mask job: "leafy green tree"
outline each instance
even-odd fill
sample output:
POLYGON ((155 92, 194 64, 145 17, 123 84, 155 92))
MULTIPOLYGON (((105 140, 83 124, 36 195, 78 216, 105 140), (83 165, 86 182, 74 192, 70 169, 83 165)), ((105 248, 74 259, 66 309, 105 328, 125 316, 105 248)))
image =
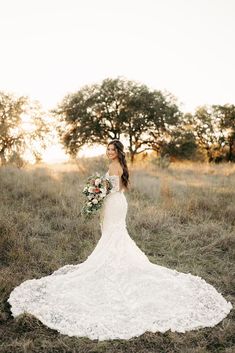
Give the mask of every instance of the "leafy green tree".
POLYGON ((134 82, 118 78, 116 79, 106 79, 99 85, 86 86, 76 93, 68 96, 64 100, 54 112, 59 118, 60 123, 58 129, 62 142, 69 153, 75 156, 79 150, 83 145, 96 143, 105 144, 111 139, 125 137, 128 141, 128 148, 132 163, 136 155, 150 149, 155 149, 161 144, 161 140, 169 136, 171 131, 176 124, 180 114, 177 106, 168 96, 164 96, 160 91, 150 91, 147 86, 134 82))
POLYGON ((194 134, 199 147, 201 149, 206 151, 207 158, 209 162, 213 161, 217 151, 221 148, 220 141, 221 134, 220 130, 219 121, 214 116, 212 107, 208 106, 202 106, 198 107, 195 113, 192 117, 192 125, 194 134))
POLYGON ((135 83, 137 82, 118 79, 105 79, 102 83, 98 97, 99 101, 99 114, 102 118, 103 126, 102 132, 108 139, 124 137, 128 140, 128 146, 131 162, 133 162, 136 155, 144 152, 150 149, 156 148, 157 143, 159 143, 159 135, 158 142, 154 133, 158 128, 159 134, 166 134, 169 125, 176 122, 176 116, 178 112, 178 108, 172 105, 171 101, 159 91, 150 91, 146 85, 135 83))
POLYGON ((152 103, 148 109, 150 110, 149 119, 149 126, 148 130, 149 138, 148 145, 159 154, 163 154, 163 147, 170 143, 174 135, 180 127, 182 118, 182 114, 177 105, 175 97, 169 93, 164 94, 160 91, 152 91, 153 99, 152 103))
POLYGON ((119 78, 115 79, 108 79, 110 78, 104 80, 99 87, 97 94, 97 98, 95 106, 95 110, 101 120, 102 124, 102 134, 105 138, 105 142, 111 139, 119 139, 124 132, 125 128, 124 123, 128 120, 129 116, 129 107, 128 107, 130 96, 132 95, 136 85, 134 82, 125 80, 119 78))
POLYGON ((58 130, 61 141, 68 153, 75 157, 80 148, 85 145, 91 145, 95 143, 106 144, 111 139, 120 138, 124 131, 124 123, 128 118, 128 100, 133 84, 132 82, 119 79, 106 79, 99 85, 85 86, 76 93, 66 96, 57 109, 53 110, 54 115, 59 117, 58 130))
POLYGON ((54 116, 59 118, 57 125, 57 129, 62 143, 65 148, 66 152, 75 157, 79 150, 82 146, 91 144, 98 142, 103 144, 107 137, 101 133, 104 127, 97 105, 98 88, 95 84, 91 86, 86 86, 74 94, 70 94, 65 97, 60 105, 55 109, 52 112, 54 116))
POLYGON ((183 130, 177 129, 172 135, 170 142, 166 143, 162 148, 162 153, 163 155, 167 155, 172 158, 184 160, 190 160, 195 158, 196 156, 197 149, 197 145, 195 137, 193 133, 192 132, 183 130))
POLYGON ((173 102, 174 98, 163 94, 161 91, 150 91, 147 86, 144 85, 134 86, 128 104, 128 115, 126 120, 124 123, 124 135, 128 138, 129 144, 129 150, 132 163, 134 160, 135 155, 142 153, 148 150, 154 150, 160 153, 163 146, 170 138, 172 131, 176 128, 180 114, 178 107, 173 102))
POLYGON ((224 105, 214 105, 212 106, 213 110, 213 114, 215 118, 219 123, 220 133, 220 141, 221 145, 227 149, 226 158, 229 161, 235 161, 235 105, 231 105, 228 104, 224 105))
POLYGON ((195 136, 199 146, 206 151, 208 160, 211 161, 219 161, 225 159, 232 161, 234 158, 235 127, 235 109, 233 105, 214 105, 208 106, 199 107, 196 111, 192 118, 192 125, 195 136), (227 151, 227 158, 226 155, 226 149, 227 151))

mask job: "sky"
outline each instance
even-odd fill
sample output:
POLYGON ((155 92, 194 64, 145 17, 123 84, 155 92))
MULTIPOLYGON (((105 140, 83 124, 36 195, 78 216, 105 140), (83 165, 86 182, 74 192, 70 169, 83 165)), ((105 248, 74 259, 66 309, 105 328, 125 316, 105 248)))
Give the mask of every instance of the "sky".
POLYGON ((40 101, 45 109, 54 108, 66 94, 74 92, 86 84, 98 83, 108 77, 114 78, 119 76, 146 84, 151 88, 170 92, 177 97, 183 111, 193 111, 198 105, 234 103, 235 95, 235 0, 0 0, 0 36, 1 44, 0 67, 0 90, 14 93, 20 95, 24 94, 40 101))

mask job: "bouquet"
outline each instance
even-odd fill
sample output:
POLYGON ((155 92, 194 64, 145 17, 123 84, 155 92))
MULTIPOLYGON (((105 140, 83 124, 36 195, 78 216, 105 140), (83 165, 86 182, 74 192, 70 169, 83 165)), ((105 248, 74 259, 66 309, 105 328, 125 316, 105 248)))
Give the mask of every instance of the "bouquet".
POLYGON ((83 190, 83 193, 86 197, 85 203, 82 209, 82 214, 89 215, 93 214, 99 209, 100 209, 103 203, 104 199, 110 192, 112 188, 112 186, 108 178, 104 176, 100 176, 100 175, 101 174, 97 173, 96 174, 89 177, 83 190))

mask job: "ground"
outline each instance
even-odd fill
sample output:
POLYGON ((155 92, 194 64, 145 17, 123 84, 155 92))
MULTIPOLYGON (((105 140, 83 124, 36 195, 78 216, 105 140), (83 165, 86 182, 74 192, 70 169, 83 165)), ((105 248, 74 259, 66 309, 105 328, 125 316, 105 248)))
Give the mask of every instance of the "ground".
MULTIPOLYGON (((12 289, 26 279, 37 278, 47 275, 65 264, 75 264, 84 261, 94 248, 101 235, 98 215, 88 222, 80 215, 83 198, 81 193, 86 177, 95 171, 106 172, 108 163, 100 157, 91 159, 81 160, 76 163, 53 166, 41 165, 19 169, 10 166, 0 168, 0 247, 1 251, 0 288, 0 353, 7 353, 84 353, 120 352, 157 353, 230 353, 235 352, 234 331, 235 333, 234 310, 215 327, 188 332, 184 334, 169 332, 164 334, 147 332, 140 336, 129 340, 93 341, 87 338, 68 337, 46 327, 31 315, 25 314, 13 319, 7 299, 12 289)), ((144 161, 131 168, 131 189, 126 195, 128 202, 127 226, 129 234, 152 262, 181 271, 198 275, 214 286, 228 300, 234 305, 234 285, 233 278, 235 230, 235 165, 231 164, 212 165, 197 163, 174 163, 165 169, 158 168, 148 161, 144 161)))

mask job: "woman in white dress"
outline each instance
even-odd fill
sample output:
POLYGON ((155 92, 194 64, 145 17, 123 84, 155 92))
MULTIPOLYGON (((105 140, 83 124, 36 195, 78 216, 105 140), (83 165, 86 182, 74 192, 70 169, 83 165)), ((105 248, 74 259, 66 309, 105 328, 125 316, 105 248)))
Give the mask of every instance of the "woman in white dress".
POLYGON ((198 276, 182 273, 151 263, 147 257, 130 237, 126 227, 127 202, 124 192, 128 189, 129 175, 122 143, 118 140, 112 140, 107 147, 107 155, 110 161, 109 171, 105 174, 114 186, 112 190, 105 200, 102 212, 103 218, 101 224, 102 234, 94 250, 84 262, 76 265, 67 265, 59 269, 48 276, 23 282, 12 291, 8 300, 14 318, 23 312, 31 313, 49 327, 69 336, 85 336, 91 339, 128 339, 142 334, 147 331, 156 332, 164 332, 168 330, 182 332, 201 328, 214 326, 227 316, 232 307, 216 289, 198 276))

